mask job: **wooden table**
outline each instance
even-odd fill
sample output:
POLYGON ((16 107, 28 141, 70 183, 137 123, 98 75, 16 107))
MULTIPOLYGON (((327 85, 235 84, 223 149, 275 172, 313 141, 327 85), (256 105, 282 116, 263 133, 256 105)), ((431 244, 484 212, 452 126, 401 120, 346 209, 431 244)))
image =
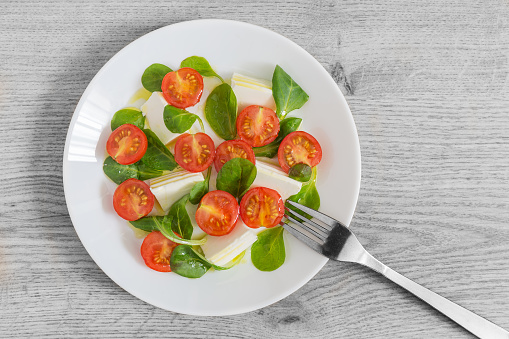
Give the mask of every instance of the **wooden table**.
POLYGON ((290 38, 311 53, 329 71, 345 95, 357 124, 362 154, 362 182, 358 205, 351 226, 370 252, 397 271, 507 329, 509 323, 509 4, 505 0, 474 0, 422 1, 413 0, 357 1, 151 1, 123 2, 14 1, 0 0, 0 144, 2 148, 2 193, 0 199, 0 338, 124 338, 128 337, 225 338, 465 338, 471 335, 435 311, 375 273, 356 265, 330 262, 307 285, 280 302, 249 314, 215 318, 200 318, 171 313, 146 304, 121 289, 96 266, 77 237, 67 212, 62 185, 62 156, 67 129, 76 104, 90 80, 109 58, 137 37, 168 24, 200 18, 234 19, 261 25, 290 38))

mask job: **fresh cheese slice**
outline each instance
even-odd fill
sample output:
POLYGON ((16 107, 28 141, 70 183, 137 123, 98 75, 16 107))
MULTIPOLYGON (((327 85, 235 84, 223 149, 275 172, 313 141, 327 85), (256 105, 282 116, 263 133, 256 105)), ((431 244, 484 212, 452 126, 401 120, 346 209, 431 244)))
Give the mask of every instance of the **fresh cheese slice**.
POLYGON ((201 247, 206 258, 207 259, 214 264, 220 266, 224 266, 245 250, 249 248, 257 239, 257 234, 266 229, 264 228, 253 229, 245 225, 239 217, 239 219, 233 231, 227 235, 221 236, 214 236, 208 235, 206 236, 207 240, 201 247))
POLYGON ((165 213, 159 204, 157 200, 154 203, 153 209, 151 211, 147 216, 161 216, 165 215, 165 213))
POLYGON ((161 92, 153 92, 151 96, 141 108, 142 111, 145 115, 151 130, 159 137, 163 144, 166 144, 180 135, 172 132, 168 130, 164 123, 163 112, 164 114, 164 109, 167 103, 163 96, 161 92))
POLYGON ((256 163, 257 173, 256 177, 251 187, 261 186, 276 190, 281 196, 283 200, 287 200, 290 196, 298 193, 302 187, 302 183, 289 177, 287 173, 286 173, 280 168, 271 164, 261 161, 257 159, 256 163))
POLYGON ((274 110, 277 109, 272 94, 272 85, 270 81, 261 79, 252 78, 238 73, 234 73, 231 79, 231 85, 237 99, 238 107, 238 112, 242 111, 246 107, 252 105, 258 105, 270 108, 274 110))
POLYGON ((167 212, 174 203, 185 195, 189 193, 194 185, 199 182, 204 181, 204 177, 202 173, 193 173, 183 170, 178 170, 164 176, 162 176, 150 181, 150 188, 162 209, 167 212))
MULTIPOLYGON (((216 147, 224 141, 224 140, 217 135, 212 129, 208 123, 205 117, 205 109, 206 101, 211 92, 219 85, 222 83, 218 78, 214 77, 203 77, 204 87, 200 101, 195 105, 187 108, 186 110, 191 113, 198 115, 204 123, 205 133, 213 140, 216 147)), ((193 129, 195 129, 194 133, 202 131, 197 127, 198 123, 193 124, 193 129)))
POLYGON ((178 167, 178 168, 163 176, 158 177, 151 179, 150 178, 150 183, 151 187, 155 187, 167 184, 167 183, 172 181, 174 179, 178 179, 185 176, 189 175, 193 175, 194 174, 182 168, 178 167))
POLYGON ((199 102, 193 106, 186 108, 186 110, 192 113, 196 114, 203 115, 205 107, 206 101, 211 92, 219 85, 222 83, 218 78, 214 77, 203 77, 203 82, 204 86, 203 90, 202 95, 199 102))
POLYGON ((269 80, 253 78, 248 76, 237 73, 233 73, 232 78, 232 82, 234 82, 243 86, 246 87, 254 89, 267 89, 271 90, 272 84, 269 80))

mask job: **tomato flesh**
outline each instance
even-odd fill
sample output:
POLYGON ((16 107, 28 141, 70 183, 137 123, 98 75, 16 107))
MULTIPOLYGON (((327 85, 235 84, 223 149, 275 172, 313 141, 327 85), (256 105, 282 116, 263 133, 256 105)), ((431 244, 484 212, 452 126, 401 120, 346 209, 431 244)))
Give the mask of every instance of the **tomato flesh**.
POLYGON ((221 236, 229 233, 235 228, 239 213, 239 207, 235 198, 230 194, 223 191, 218 190, 207 193, 203 196, 195 215, 198 226, 206 233, 213 236, 221 236))
POLYGON ((241 201, 240 208, 240 214, 243 221, 248 227, 255 228, 263 227, 270 228, 279 225, 284 215, 284 205, 283 200, 278 192, 272 189, 264 187, 257 187, 249 190, 244 196, 241 201))
POLYGON ((237 132, 240 138, 251 146, 254 147, 258 147, 266 145, 275 140, 280 128, 279 120, 275 112, 269 108, 256 105, 251 105, 242 110, 237 119, 236 124, 237 132))
POLYGON ((170 263, 171 255, 174 249, 178 244, 168 239, 158 231, 154 231, 147 235, 142 243, 140 251, 146 265, 150 268, 157 271, 162 272, 171 272, 170 263))
POLYGON ((284 138, 279 147, 278 152, 278 161, 283 170, 288 173, 291 167, 299 163, 303 163, 313 167, 320 163, 322 156, 322 150, 320 145, 316 139, 308 133, 301 131, 297 131, 289 134, 284 138))
POLYGON ((248 160, 255 164, 255 155, 253 150, 251 146, 244 141, 240 140, 227 140, 220 144, 216 149, 215 154, 214 165, 217 172, 219 172, 223 165, 228 161, 234 158, 243 158, 248 160))
POLYGON ((113 131, 108 140, 106 145, 107 153, 116 161, 120 164, 125 165, 133 164, 141 159, 145 153, 148 145, 147 138, 143 131, 136 126, 129 124, 123 124, 113 131))
POLYGON ((145 182, 132 178, 125 181, 118 186, 114 193, 113 200, 113 207, 119 216, 126 220, 132 221, 137 220, 147 215, 153 208, 155 200, 154 196, 150 190, 149 186, 145 182))
POLYGON ((183 109, 194 105, 199 102, 200 99, 203 92, 203 77, 195 70, 191 68, 182 68, 176 71, 167 73, 163 79, 161 87, 163 96, 170 105, 183 109))
POLYGON ((186 133, 178 137, 175 144, 175 150, 174 150, 176 162, 183 168, 191 172, 201 172, 208 168, 213 162, 215 154, 214 142, 207 134, 203 133, 190 134, 186 133))

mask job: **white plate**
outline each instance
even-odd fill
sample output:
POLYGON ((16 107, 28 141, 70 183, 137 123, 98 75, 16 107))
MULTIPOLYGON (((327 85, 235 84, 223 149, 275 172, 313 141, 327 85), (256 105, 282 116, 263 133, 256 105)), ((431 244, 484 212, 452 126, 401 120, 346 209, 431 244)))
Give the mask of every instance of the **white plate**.
POLYGON ((319 166, 318 187, 322 203, 321 210, 349 225, 353 215, 360 187, 360 149, 355 125, 346 101, 336 84, 319 62, 303 49, 288 39, 264 28, 240 22, 220 20, 199 20, 179 23, 156 30, 134 41, 117 53, 95 76, 79 101, 70 124, 65 147, 63 163, 63 182, 69 213, 79 238, 97 265, 116 283, 131 294, 148 303, 167 310, 192 315, 228 315, 248 312, 267 306, 289 295, 305 284, 323 267, 327 260, 311 250, 290 235, 286 234, 287 259, 283 266, 272 272, 260 272, 248 261, 228 271, 209 272, 199 279, 192 280, 169 273, 159 273, 146 267, 140 255, 141 239, 137 239, 123 220, 117 216, 112 207, 112 195, 116 185, 110 182, 101 170, 105 156, 105 143, 110 132, 109 125, 112 115, 119 109, 126 106, 129 99, 141 86, 140 78, 145 68, 153 63, 161 63, 176 69, 184 58, 194 55, 204 56, 223 78, 229 78, 234 71, 269 80, 277 63, 308 93, 310 98, 303 108, 291 113, 303 118, 302 129, 317 137, 323 149, 323 160, 319 166))

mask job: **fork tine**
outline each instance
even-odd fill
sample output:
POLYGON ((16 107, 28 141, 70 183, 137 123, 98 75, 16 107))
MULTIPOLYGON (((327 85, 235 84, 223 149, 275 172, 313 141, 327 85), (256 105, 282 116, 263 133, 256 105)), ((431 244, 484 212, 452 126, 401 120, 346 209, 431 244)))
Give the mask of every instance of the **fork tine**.
POLYGON ((325 239, 329 234, 332 228, 329 228, 327 224, 327 227, 320 223, 318 223, 313 220, 308 219, 304 216, 300 214, 296 211, 292 210, 285 206, 284 208, 285 210, 285 214, 287 215, 289 214, 299 221, 299 223, 302 223, 308 226, 313 228, 319 234, 321 238, 325 239))
POLYGON ((308 232, 309 232, 316 236, 322 243, 326 239, 328 234, 316 228, 316 227, 313 222, 303 222, 298 220, 293 216, 289 213, 285 213, 285 217, 289 220, 296 224, 308 232))
POLYGON ((296 224, 287 223, 283 222, 280 222, 280 225, 297 239, 303 242, 312 249, 317 252, 320 253, 322 252, 322 247, 318 239, 312 239, 316 237, 307 233, 308 232, 304 233, 304 231, 296 226, 296 224))
POLYGON ((333 227, 337 225, 346 226, 341 223, 335 219, 332 218, 320 212, 290 200, 286 200, 286 203, 306 213, 328 225, 331 227, 333 227))

